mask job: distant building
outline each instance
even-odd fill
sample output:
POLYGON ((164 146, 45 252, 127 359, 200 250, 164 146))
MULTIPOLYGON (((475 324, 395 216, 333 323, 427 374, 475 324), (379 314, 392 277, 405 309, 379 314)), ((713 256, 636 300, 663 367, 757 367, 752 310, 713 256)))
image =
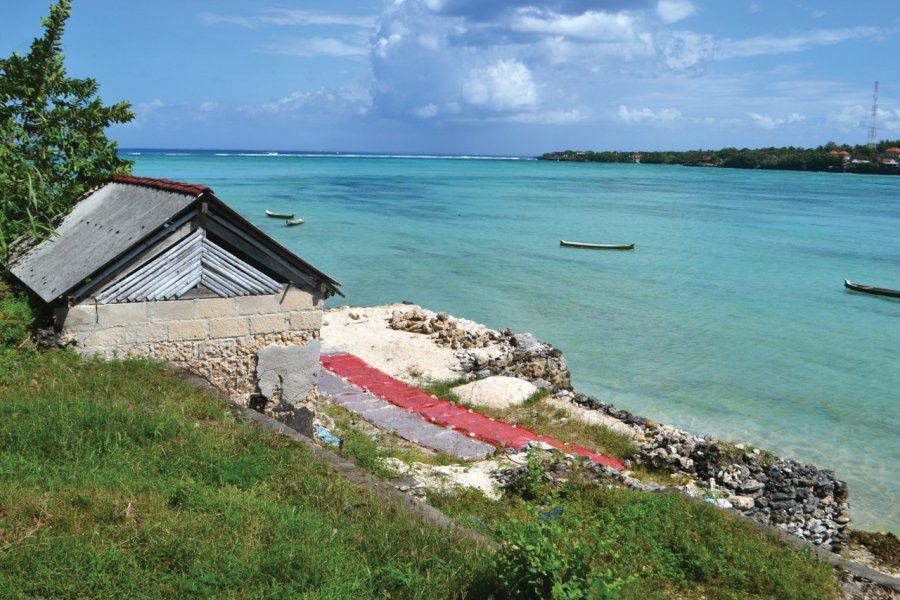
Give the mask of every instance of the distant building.
POLYGON ((837 157, 841 159, 845 163, 851 161, 851 156, 849 152, 844 150, 839 151, 833 150, 829 154, 837 157))
MULTIPOLYGON (((339 291, 337 282, 272 239, 217 198, 209 187, 148 178, 121 176, 86 195, 60 223, 55 235, 32 247, 11 261, 10 272, 54 311, 56 327, 75 342, 77 351, 110 359, 140 356, 168 362, 201 374, 236 400, 248 403, 253 394, 262 393, 275 413, 289 420, 314 403, 323 301, 339 291)), ((266 405, 255 395, 256 403, 266 405)))

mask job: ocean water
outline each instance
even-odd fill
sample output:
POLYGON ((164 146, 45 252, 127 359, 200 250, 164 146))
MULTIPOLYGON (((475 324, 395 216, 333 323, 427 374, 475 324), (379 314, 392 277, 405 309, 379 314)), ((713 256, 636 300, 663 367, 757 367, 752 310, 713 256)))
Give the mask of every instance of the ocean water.
POLYGON ((671 166, 546 163, 528 160, 215 153, 122 152, 135 162, 134 174, 210 185, 221 199, 286 246, 342 283, 346 298, 331 299, 330 304, 370 305, 406 300, 496 327, 530 332, 565 351, 577 389, 644 416, 700 433, 749 444, 833 470, 850 484, 852 514, 857 526, 900 532, 900 301, 844 291, 843 279, 900 289, 900 177, 689 168, 671 166), (637 243, 635 252, 589 251, 559 247, 559 239, 603 243, 637 243), (307 222, 292 229, 264 216, 264 209, 294 212, 307 222))

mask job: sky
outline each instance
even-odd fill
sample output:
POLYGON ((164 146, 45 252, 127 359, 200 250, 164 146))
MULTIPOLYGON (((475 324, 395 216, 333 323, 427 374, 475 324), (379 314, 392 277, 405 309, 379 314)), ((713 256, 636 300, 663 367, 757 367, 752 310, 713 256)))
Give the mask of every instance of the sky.
MULTIPOLYGON (((264 0, 253 2, 232 0, 75 0, 62 44, 69 76, 97 78, 103 102, 130 101, 137 116, 131 124, 110 127, 109 135, 125 148, 235 149, 498 155, 529 156, 562 149, 623 150, 676 150, 776 146, 816 146, 828 142, 866 144, 871 117, 875 82, 879 81, 877 139, 900 139, 900 3, 893 0, 859 2, 826 0, 264 0)), ((6 0, 0 4, 0 56, 27 51, 32 39, 41 34, 40 18, 48 12, 49 0, 6 0)))

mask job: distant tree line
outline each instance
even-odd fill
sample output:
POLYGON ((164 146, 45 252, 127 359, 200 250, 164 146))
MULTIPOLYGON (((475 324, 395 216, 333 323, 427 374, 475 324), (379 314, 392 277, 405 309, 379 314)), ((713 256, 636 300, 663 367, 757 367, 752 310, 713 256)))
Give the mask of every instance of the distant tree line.
POLYGON ((886 174, 900 174, 900 170, 896 163, 900 161, 900 154, 886 153, 887 149, 900 147, 900 140, 884 140, 873 148, 865 145, 838 145, 834 141, 815 148, 785 147, 774 147, 754 149, 729 147, 718 150, 664 151, 580 151, 568 150, 543 154, 537 159, 550 161, 620 163, 665 164, 705 167, 810 171, 829 171, 886 174))

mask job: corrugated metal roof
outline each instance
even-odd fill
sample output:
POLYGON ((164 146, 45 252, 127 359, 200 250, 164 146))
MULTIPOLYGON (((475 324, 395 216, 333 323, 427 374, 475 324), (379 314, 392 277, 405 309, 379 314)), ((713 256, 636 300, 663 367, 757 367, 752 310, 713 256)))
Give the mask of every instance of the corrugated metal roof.
POLYGON ((83 198, 62 221, 53 237, 38 244, 10 262, 10 272, 48 304, 63 296, 70 296, 78 302, 115 281, 122 282, 121 274, 133 268, 134 263, 146 265, 147 253, 155 253, 185 223, 192 223, 191 227, 205 230, 219 243, 228 248, 227 257, 212 250, 204 251, 205 269, 201 274, 201 282, 228 291, 235 282, 223 277, 222 272, 234 271, 233 276, 249 278, 237 290, 253 289, 245 285, 258 281, 242 267, 235 269, 236 262, 229 262, 228 257, 251 269, 265 269, 267 279, 272 277, 317 291, 325 296, 340 294, 339 283, 285 248, 215 197, 209 187, 158 179, 117 175, 114 181, 83 198))
POLYGON ((275 293, 281 289, 281 284, 226 251, 204 237, 204 231, 198 230, 164 252, 158 257, 136 270, 96 296, 99 304, 164 300, 179 298, 200 284, 219 296, 227 297, 275 293))
POLYGON ((39 244, 23 255, 12 261, 10 271, 48 304, 82 282, 97 270, 160 227, 196 200, 194 195, 183 192, 167 191, 122 183, 111 183, 93 193, 77 204, 72 212, 64 218, 53 237, 39 244))

